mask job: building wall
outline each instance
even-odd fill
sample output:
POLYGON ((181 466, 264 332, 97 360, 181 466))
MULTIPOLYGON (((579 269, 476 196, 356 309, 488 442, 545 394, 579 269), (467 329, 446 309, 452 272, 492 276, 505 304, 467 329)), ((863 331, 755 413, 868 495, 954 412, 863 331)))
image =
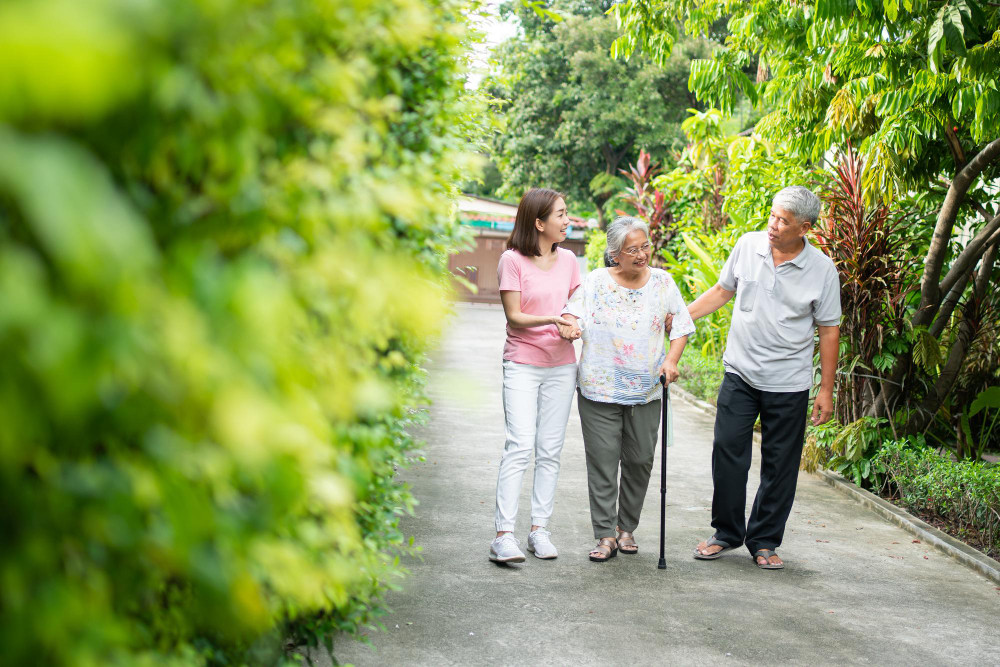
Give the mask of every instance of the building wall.
MULTIPOLYGON (((464 301, 500 303, 497 270, 500 256, 506 248, 506 243, 509 233, 486 230, 481 230, 475 240, 475 247, 470 251, 454 255, 450 258, 449 267, 454 274, 463 276, 478 288, 477 293, 472 293, 460 284, 458 289, 459 299, 464 301)), ((581 263, 581 274, 584 267, 583 261, 585 244, 582 240, 567 239, 560 246, 572 251, 581 263)))

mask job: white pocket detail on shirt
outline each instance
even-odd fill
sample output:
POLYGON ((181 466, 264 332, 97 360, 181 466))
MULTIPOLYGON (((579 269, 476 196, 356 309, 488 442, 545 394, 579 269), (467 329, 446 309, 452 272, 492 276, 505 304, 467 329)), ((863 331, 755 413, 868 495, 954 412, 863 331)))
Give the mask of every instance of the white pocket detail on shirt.
POLYGON ((741 311, 746 312, 750 312, 753 310, 758 289, 759 281, 741 280, 739 286, 739 295, 738 304, 741 311))

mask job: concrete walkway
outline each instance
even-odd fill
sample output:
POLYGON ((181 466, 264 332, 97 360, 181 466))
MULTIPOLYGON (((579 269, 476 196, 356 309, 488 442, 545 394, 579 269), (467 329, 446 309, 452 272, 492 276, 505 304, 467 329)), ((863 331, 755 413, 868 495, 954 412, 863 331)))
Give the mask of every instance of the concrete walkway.
MULTIPOLYGON (((384 620, 387 631, 368 633, 374 648, 344 637, 334 642, 337 660, 360 665, 457 665, 856 664, 895 665, 1000 664, 1000 588, 883 520, 812 476, 802 474, 781 553, 787 564, 783 571, 758 571, 745 548, 708 563, 691 559, 693 545, 710 535, 712 419, 674 399, 675 446, 668 451, 667 570, 657 570, 659 455, 636 537, 642 552, 597 565, 586 558, 593 541, 589 517, 584 453, 578 415, 574 404, 563 454, 552 533, 561 555, 556 561, 542 561, 529 556, 523 565, 497 566, 486 559, 493 529, 495 483, 504 434, 500 392, 504 318, 500 307, 461 305, 431 366, 432 420, 420 435, 426 440, 426 461, 402 473, 422 503, 403 527, 423 547, 423 559, 408 563, 411 573, 400 591, 387 596, 394 612, 384 620)), ((517 537, 526 542, 531 473, 524 481, 517 537)), ((747 508, 756 490, 756 451, 747 508)))

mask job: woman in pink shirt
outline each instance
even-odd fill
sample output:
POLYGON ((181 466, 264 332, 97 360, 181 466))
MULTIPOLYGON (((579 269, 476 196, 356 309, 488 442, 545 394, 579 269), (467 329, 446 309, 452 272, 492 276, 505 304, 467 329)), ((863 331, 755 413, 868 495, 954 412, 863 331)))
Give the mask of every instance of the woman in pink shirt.
POLYGON ((581 280, 575 254, 558 246, 566 237, 569 220, 563 196, 550 189, 533 189, 524 194, 518 206, 514 228, 498 266, 500 294, 507 321, 507 336, 503 357, 503 400, 506 423, 506 442, 499 469, 495 519, 497 535, 490 548, 490 559, 497 562, 523 562, 525 558, 513 533, 522 479, 534 451, 535 456, 531 524, 527 548, 539 558, 548 559, 558 556, 546 526, 552 514, 559 461, 576 381, 576 359, 569 332, 574 328, 559 315, 581 280), (561 325, 569 338, 563 338, 557 325, 561 325))

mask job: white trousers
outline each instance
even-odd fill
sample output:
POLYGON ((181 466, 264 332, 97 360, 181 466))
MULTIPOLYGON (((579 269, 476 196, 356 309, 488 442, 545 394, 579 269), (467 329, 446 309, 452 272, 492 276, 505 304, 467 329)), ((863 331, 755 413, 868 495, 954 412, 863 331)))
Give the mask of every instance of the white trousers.
POLYGON ((500 463, 497 487, 495 521, 497 531, 514 531, 523 475, 530 462, 532 450, 535 456, 532 502, 531 525, 546 526, 552 514, 561 453, 577 377, 577 364, 569 364, 553 367, 540 367, 504 360, 503 365, 503 403, 505 415, 506 444, 500 463))

